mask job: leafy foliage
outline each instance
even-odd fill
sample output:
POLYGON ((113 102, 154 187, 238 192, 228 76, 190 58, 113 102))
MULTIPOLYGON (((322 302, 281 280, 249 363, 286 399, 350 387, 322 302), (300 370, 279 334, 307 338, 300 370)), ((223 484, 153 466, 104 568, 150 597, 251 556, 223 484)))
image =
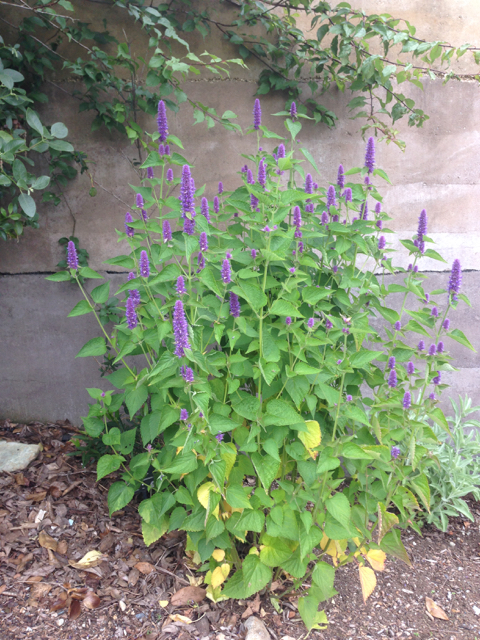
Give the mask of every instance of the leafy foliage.
MULTIPOLYGON (((108 501, 112 512, 125 506, 153 466, 153 491, 139 506, 145 542, 150 545, 170 529, 186 530, 191 560, 207 571, 208 596, 216 602, 227 597, 247 598, 284 574, 297 590, 311 576, 312 584, 298 608, 308 628, 316 628, 325 621, 317 606, 334 594, 334 570, 355 561, 365 600, 376 586, 375 571, 382 571, 387 553, 410 563, 398 531, 416 525, 417 513, 430 509, 430 489, 425 471, 430 461, 427 448, 438 440, 421 418, 424 414, 448 430, 447 422, 434 396, 425 396, 439 368, 450 368, 448 354, 442 349, 430 355, 408 343, 413 321, 401 324, 405 312, 433 341, 447 332, 442 321, 459 301, 441 289, 428 301, 417 265, 423 254, 413 241, 404 241, 413 257, 408 271, 393 266, 394 251, 379 240, 390 217, 378 207, 373 220, 366 215, 369 198, 382 203, 376 184, 386 176, 380 169, 355 167, 345 177, 362 176, 362 183, 346 182, 354 201, 340 186, 318 187, 306 173, 293 140, 306 116, 284 119, 291 149, 282 157, 259 148, 284 139, 261 125, 246 132, 257 136, 257 154, 245 157, 258 182, 239 171, 239 187, 214 201, 193 210, 190 197, 203 197, 205 186, 193 190, 188 162, 177 153, 160 156, 156 150, 159 133, 149 134, 151 150, 145 165, 155 169, 136 191, 142 195, 137 217, 117 234, 131 252, 106 261, 134 272, 115 295, 127 296, 126 318, 107 333, 88 342, 76 357, 105 355, 107 344, 119 368, 107 377, 117 391, 88 390, 94 402, 84 422, 86 432, 111 449, 99 460, 99 478, 121 468, 121 478, 111 486, 108 501), (127 431, 111 426, 111 416, 124 405, 133 423, 127 431), (170 194, 181 179, 165 180, 168 168, 178 174, 182 166, 181 202, 170 194), (403 271, 405 284, 386 286, 383 275, 403 271), (405 293, 400 315, 388 305, 391 293, 405 293), (379 316, 385 319, 383 339, 374 325, 379 316), (144 358, 144 367, 132 364, 131 355, 144 358), (432 315, 430 308, 443 306, 444 316, 432 315), (415 372, 405 370, 406 360, 416 361, 415 372), (413 396, 411 406, 405 407, 406 390, 413 396), (174 225, 173 235, 164 232, 166 223, 174 225)), ((98 277, 94 271, 82 266, 51 276, 51 280, 98 277)), ((79 304, 98 316, 95 305, 100 285, 79 304)), ((172 135, 165 141, 173 146, 182 144, 172 135)), ((435 379, 436 391, 446 388, 435 379)))

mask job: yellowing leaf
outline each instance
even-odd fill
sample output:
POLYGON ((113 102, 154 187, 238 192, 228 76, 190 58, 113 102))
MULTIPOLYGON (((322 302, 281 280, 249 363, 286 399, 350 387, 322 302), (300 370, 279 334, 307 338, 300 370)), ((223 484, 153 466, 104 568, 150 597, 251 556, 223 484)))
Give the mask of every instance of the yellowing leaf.
POLYGON ((219 567, 216 567, 212 573, 210 581, 210 584, 213 590, 217 589, 225 580, 228 575, 230 571, 230 565, 225 563, 219 567))
POLYGON ((226 470, 225 475, 226 479, 228 479, 231 471, 235 463, 237 455, 237 451, 235 445, 232 443, 225 443, 222 448, 221 457, 226 463, 226 470))
POLYGON ((197 491, 197 497, 200 503, 204 508, 208 510, 209 500, 209 495, 211 491, 215 491, 216 488, 213 482, 208 482, 199 487, 197 491))
POLYGON ((218 562, 222 562, 225 557, 225 551, 222 549, 215 549, 213 553, 212 552, 212 557, 218 562))
POLYGON ((167 607, 169 603, 169 601, 167 600, 160 600, 159 603, 159 605, 163 608, 167 607))
POLYGON ((348 541, 346 540, 331 540, 324 534, 322 539, 320 543, 321 548, 329 555, 332 557, 333 562, 336 567, 338 562, 338 557, 342 555, 347 547, 348 541))
POLYGON ((83 570, 84 569, 91 568, 95 567, 101 563, 104 557, 102 553, 96 550, 92 550, 86 554, 77 562, 70 560, 69 563, 72 567, 83 570))
POLYGON ((313 452, 312 449, 320 445, 321 441, 321 431, 320 426, 318 422, 313 420, 305 421, 308 432, 299 432, 298 436, 308 451, 311 457, 315 459, 318 454, 317 452, 313 452))
POLYGON ((381 550, 370 549, 366 555, 366 558, 372 567, 374 569, 378 571, 384 571, 385 567, 386 554, 381 550))
POLYGON ((180 622, 188 625, 192 623, 191 619, 183 615, 179 614, 173 614, 168 617, 174 622, 180 622))
POLYGON ((206 592, 207 598, 214 602, 215 603, 223 601, 228 599, 228 597, 223 595, 221 589, 219 588, 214 589, 210 584, 207 588, 206 592))
POLYGON ((359 569, 360 584, 361 584, 363 598, 365 603, 370 595, 374 590, 376 586, 376 577, 374 572, 370 567, 360 566, 359 569))
POLYGON ((450 620, 446 614, 433 600, 426 596, 426 609, 433 617, 444 620, 450 620))

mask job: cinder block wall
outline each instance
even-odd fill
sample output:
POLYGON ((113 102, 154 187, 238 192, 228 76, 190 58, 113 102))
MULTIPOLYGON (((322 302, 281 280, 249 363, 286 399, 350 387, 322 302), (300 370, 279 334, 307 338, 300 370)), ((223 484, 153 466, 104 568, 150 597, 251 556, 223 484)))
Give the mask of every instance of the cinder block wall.
MULTIPOLYGON (((72 219, 66 201, 55 208, 43 206, 39 230, 28 229, 20 242, 0 244, 0 306, 2 318, 0 416, 16 420, 52 420, 68 418, 77 425, 87 409, 88 396, 84 387, 107 385, 99 376, 99 365, 92 359, 73 359, 83 343, 100 332, 91 316, 66 319, 79 297, 75 285, 44 281, 63 255, 57 239, 72 233, 72 219)), ((441 81, 426 81, 424 93, 413 87, 412 97, 431 117, 421 130, 398 126, 407 145, 405 154, 393 145, 380 144, 377 149, 377 162, 389 175, 393 185, 383 189, 386 210, 394 217, 393 227, 401 238, 414 235, 421 208, 427 208, 430 235, 449 265, 425 259, 421 267, 430 277, 428 290, 445 286, 452 261, 458 257, 465 271, 463 290, 472 300, 473 308, 462 305, 451 321, 466 333, 476 348, 480 349, 479 309, 480 295, 480 215, 480 165, 478 161, 480 121, 480 86, 475 80, 453 81, 443 87, 441 81)), ((114 229, 122 227, 124 214, 134 197, 127 183, 139 184, 131 163, 136 151, 122 136, 104 131, 90 132, 91 113, 77 113, 77 102, 60 89, 75 89, 60 73, 55 81, 60 88, 45 86, 51 100, 42 115, 46 125, 61 120, 69 127, 69 140, 88 153, 95 179, 107 190, 99 188, 96 198, 88 197, 89 179, 80 175, 64 192, 76 220, 76 234, 90 254, 90 266, 102 272, 105 259, 121 251, 114 229)), ((184 104, 177 115, 169 113, 170 131, 184 140, 186 157, 192 162, 197 187, 205 182, 207 195, 213 197, 219 179, 230 190, 240 183, 237 173, 244 161, 239 155, 253 150, 254 140, 216 127, 208 131, 204 125, 192 126, 192 109, 184 104)), ((369 11, 403 17, 416 25, 418 38, 480 44, 480 6, 476 0, 465 0, 461 3, 442 0, 419 3, 415 0, 357 0, 351 4, 369 11)), ((306 123, 299 139, 312 153, 320 169, 319 184, 334 181, 339 162, 350 168, 363 162, 364 144, 358 131, 359 121, 349 121, 346 105, 350 97, 333 89, 324 102, 340 116, 336 130, 306 123)), ((216 108, 219 113, 231 108, 245 128, 250 124, 259 65, 255 64, 249 72, 233 69, 231 78, 223 81, 210 76, 185 82, 188 95, 216 108)), ((448 376, 453 397, 467 392, 480 404, 480 356, 454 343, 450 346, 460 371, 448 376)), ((112 30, 121 32, 122 24, 110 22, 117 15, 105 6, 81 2, 82 19, 99 22, 105 16, 112 30)), ((262 97, 263 120, 272 130, 283 131, 282 121, 269 115, 283 109, 284 97, 262 97)), ((215 34, 207 42, 194 42, 200 52, 206 49, 224 58, 236 56, 235 51, 215 34)), ((132 45, 137 54, 145 55, 148 43, 139 29, 132 45)), ((456 68, 463 73, 476 73, 478 69, 464 57, 456 68)), ((121 284, 125 275, 114 275, 115 284, 121 284)), ((155 121, 140 123, 154 131, 155 121)), ((267 151, 275 146, 268 139, 264 146, 267 151)), ((398 262, 406 266, 406 255, 398 262)))

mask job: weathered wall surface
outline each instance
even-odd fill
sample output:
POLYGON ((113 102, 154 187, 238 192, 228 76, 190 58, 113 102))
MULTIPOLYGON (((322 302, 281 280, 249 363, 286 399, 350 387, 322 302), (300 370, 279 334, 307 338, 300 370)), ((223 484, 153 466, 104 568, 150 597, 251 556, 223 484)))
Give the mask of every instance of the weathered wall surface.
MULTIPOLYGON (((84 342, 100 332, 91 317, 65 318, 80 296, 73 285, 43 280, 63 256, 57 240, 72 233, 72 219, 65 202, 57 207, 44 208, 40 230, 28 229, 20 242, 0 245, 0 312, 2 316, 0 416, 19 420, 68 418, 77 424, 87 408, 88 397, 84 387, 103 385, 95 360, 73 359, 84 342)), ((480 165, 477 160, 480 143, 480 86, 475 81, 451 82, 443 87, 440 81, 427 81, 424 93, 413 87, 412 97, 432 117, 421 130, 400 126, 407 148, 404 154, 394 146, 378 145, 377 162, 390 176, 393 186, 384 189, 386 210, 394 217, 393 227, 402 238, 414 235, 420 210, 425 207, 429 217, 429 234, 449 264, 424 259, 422 268, 431 278, 429 289, 445 286, 452 260, 459 257, 465 270, 464 290, 473 302, 472 310, 463 305, 451 321, 468 334, 475 347, 480 350, 479 310, 480 300, 480 217, 480 165)), ((127 183, 139 184, 131 163, 136 151, 116 133, 90 132, 91 113, 77 114, 77 102, 60 90, 50 87, 50 102, 42 117, 47 124, 61 120, 69 127, 69 139, 88 154, 96 181, 108 191, 99 188, 95 199, 88 196, 89 179, 82 175, 65 191, 68 203, 76 218, 76 234, 90 253, 90 267, 103 271, 103 261, 119 252, 115 228, 122 228, 124 213, 133 202, 133 194, 127 183)), ((251 152, 255 141, 216 127, 208 131, 203 125, 193 127, 191 109, 184 104, 177 115, 169 114, 170 131, 184 140, 186 156, 192 161, 197 186, 206 183, 208 196, 213 198, 218 180, 222 179, 227 190, 240 184, 237 173, 244 160, 238 154, 251 152)), ((418 37, 480 44, 480 6, 476 0, 433 0, 427 4, 411 0, 356 0, 353 4, 369 12, 390 13, 416 24, 418 37)), ((305 125, 299 139, 309 148, 321 170, 320 184, 334 181, 339 162, 350 168, 363 162, 364 144, 358 132, 358 121, 350 121, 345 107, 350 97, 333 90, 324 102, 340 116, 337 129, 330 131, 322 126, 305 125)), ((206 104, 212 104, 220 114, 228 108, 234 111, 245 128, 250 122, 259 65, 250 72, 232 70, 232 80, 197 79, 186 83, 188 94, 206 104)), ((471 394, 477 404, 480 400, 480 387, 475 383, 480 369, 480 356, 452 343, 458 373, 449 376, 454 398, 458 392, 471 394)), ((282 120, 267 115, 283 109, 284 96, 261 98, 265 123, 272 129, 282 132, 282 120)), ((198 46, 228 58, 237 54, 216 35, 198 46)), ((86 19, 111 18, 110 9, 84 2, 90 14, 86 19)), ((134 45, 140 54, 146 53, 146 42, 138 32, 134 45)), ((459 71, 473 73, 472 64, 462 59, 459 71)), ((56 82, 68 90, 74 88, 58 77, 56 82)), ((144 121, 142 125, 154 131, 155 123, 144 121)), ((273 149, 272 141, 266 141, 265 150, 273 149)), ((125 276, 117 275, 114 282, 120 284, 125 276)))

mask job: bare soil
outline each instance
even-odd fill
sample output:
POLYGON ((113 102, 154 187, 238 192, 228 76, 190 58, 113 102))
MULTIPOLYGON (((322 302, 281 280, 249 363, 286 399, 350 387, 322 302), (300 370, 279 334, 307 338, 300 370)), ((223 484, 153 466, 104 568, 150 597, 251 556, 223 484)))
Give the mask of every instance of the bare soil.
MULTIPOLYGON (((76 431, 69 423, 19 425, 6 422, 0 423, 0 438, 43 444, 43 453, 21 474, 0 474, 0 640, 106 640, 126 638, 130 640, 225 640, 245 637, 244 619, 253 614, 263 619, 273 640, 300 639, 306 635, 293 598, 282 600, 280 614, 273 607, 268 593, 246 602, 230 601, 215 604, 206 599, 176 607, 170 602, 174 593, 198 580, 199 575, 189 567, 184 555, 184 534, 170 533, 147 549, 143 543, 136 503, 109 518, 106 502, 109 478, 97 483, 94 468, 83 469, 78 459, 69 455, 74 449, 69 439, 76 431), (104 554, 99 564, 83 570, 70 565, 94 549, 104 554)), ((480 504, 470 502, 476 523, 453 518, 446 534, 425 526, 422 537, 413 532, 405 532, 403 539, 413 563, 411 568, 400 561, 388 559, 385 572, 377 573, 377 588, 367 602, 363 603, 357 570, 352 564, 338 572, 335 586, 340 593, 324 606, 330 623, 326 630, 311 632, 310 638, 326 640, 388 639, 417 640, 480 640, 480 504), (426 610, 426 596, 435 601, 445 612, 448 620, 434 618, 426 610)))

